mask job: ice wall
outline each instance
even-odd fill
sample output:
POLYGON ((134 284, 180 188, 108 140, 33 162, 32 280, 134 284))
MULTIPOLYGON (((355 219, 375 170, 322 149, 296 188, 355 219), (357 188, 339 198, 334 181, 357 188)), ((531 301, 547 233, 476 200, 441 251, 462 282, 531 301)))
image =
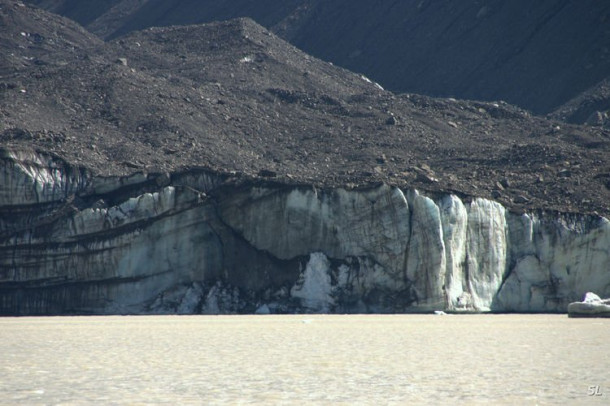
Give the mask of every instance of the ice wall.
POLYGON ((265 312, 426 312, 434 310, 471 311, 565 312, 568 302, 579 300, 587 290, 610 297, 610 222, 604 217, 550 213, 511 214, 500 203, 478 198, 467 202, 451 194, 432 199, 414 190, 402 190, 386 185, 362 190, 320 189, 310 186, 262 185, 248 180, 237 185, 208 173, 173 174, 155 178, 141 173, 125 178, 98 178, 53 158, 34 153, 4 153, 0 158, 0 314, 127 313, 214 313, 265 312))

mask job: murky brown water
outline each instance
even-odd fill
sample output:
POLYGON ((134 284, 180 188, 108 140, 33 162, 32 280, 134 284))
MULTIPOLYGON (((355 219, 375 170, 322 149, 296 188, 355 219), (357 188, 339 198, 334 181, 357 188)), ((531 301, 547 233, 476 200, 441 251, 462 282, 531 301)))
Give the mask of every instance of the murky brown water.
POLYGON ((11 404, 222 404, 396 404, 610 404, 610 319, 570 319, 562 315, 478 315, 300 316, 181 316, 111 317, 0 318, 0 404, 11 404))

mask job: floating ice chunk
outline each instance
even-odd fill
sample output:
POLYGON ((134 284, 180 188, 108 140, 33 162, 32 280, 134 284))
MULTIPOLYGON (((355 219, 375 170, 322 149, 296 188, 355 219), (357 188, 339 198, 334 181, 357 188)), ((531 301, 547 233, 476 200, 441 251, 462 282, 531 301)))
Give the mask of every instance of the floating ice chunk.
POLYGON ((567 309, 569 317, 603 317, 607 318, 610 317, 610 299, 602 299, 597 295, 591 292, 587 292, 582 302, 574 302, 569 304, 567 309))

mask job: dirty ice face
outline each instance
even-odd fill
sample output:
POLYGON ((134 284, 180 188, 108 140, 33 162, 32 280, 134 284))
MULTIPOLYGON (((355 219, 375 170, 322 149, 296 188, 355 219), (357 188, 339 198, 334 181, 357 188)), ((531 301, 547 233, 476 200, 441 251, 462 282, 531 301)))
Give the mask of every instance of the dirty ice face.
POLYGON ((477 198, 467 203, 453 194, 432 198, 415 191, 385 186, 364 190, 324 189, 302 187, 245 185, 239 187, 223 186, 222 198, 211 198, 223 183, 212 175, 190 174, 175 178, 176 185, 160 186, 146 177, 98 178, 85 172, 77 173, 59 161, 50 161, 47 156, 15 155, 3 159, 1 199, 12 215, 0 217, 3 238, 0 242, 0 264, 4 282, 15 288, 27 283, 28 290, 2 289, 2 312, 6 314, 57 314, 65 311, 102 313, 209 312, 228 313, 253 312, 265 305, 269 312, 391 312, 443 310, 466 311, 528 311, 565 312, 568 303, 581 299, 588 290, 608 298, 610 282, 610 222, 603 217, 548 214, 515 214, 496 202, 477 198))

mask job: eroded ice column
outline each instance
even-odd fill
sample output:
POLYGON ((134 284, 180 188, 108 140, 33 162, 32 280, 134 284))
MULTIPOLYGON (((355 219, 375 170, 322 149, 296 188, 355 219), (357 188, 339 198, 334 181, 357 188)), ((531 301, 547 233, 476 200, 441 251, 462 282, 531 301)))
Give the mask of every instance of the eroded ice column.
POLYGON ((445 305, 444 285, 445 281, 445 248, 440 214, 438 206, 429 198, 421 195, 416 191, 411 191, 408 196, 412 211, 411 235, 408 250, 406 273, 407 278, 412 282, 417 298, 416 307, 420 310, 443 309, 445 305))
POLYGON ((533 216, 528 214, 507 214, 508 236, 510 244, 508 269, 506 279, 497 295, 493 306, 493 310, 506 311, 530 311, 544 308, 545 296, 542 288, 549 280, 550 276, 549 271, 540 260, 535 232, 537 222, 533 216))
POLYGON ((308 262, 298 281, 292 288, 290 293, 292 297, 300 299, 301 305, 310 311, 314 312, 327 313, 334 303, 331 293, 332 288, 331 284, 330 267, 330 263, 324 254, 319 252, 311 254, 308 262))
POLYGON ((507 249, 507 235, 505 213, 505 208, 498 203, 483 199, 474 199, 468 209, 467 246, 467 270, 468 274, 467 283, 472 299, 472 304, 476 310, 485 311, 490 310, 495 295, 502 283, 502 279, 506 269, 507 249))
POLYGON ((465 290, 466 280, 465 270, 466 256, 466 243, 467 237, 468 215, 466 208, 462 202, 457 196, 451 195, 447 195, 439 201, 439 210, 441 218, 445 255, 446 266, 445 279, 446 309, 451 310, 467 310, 471 305, 470 294, 465 290))

